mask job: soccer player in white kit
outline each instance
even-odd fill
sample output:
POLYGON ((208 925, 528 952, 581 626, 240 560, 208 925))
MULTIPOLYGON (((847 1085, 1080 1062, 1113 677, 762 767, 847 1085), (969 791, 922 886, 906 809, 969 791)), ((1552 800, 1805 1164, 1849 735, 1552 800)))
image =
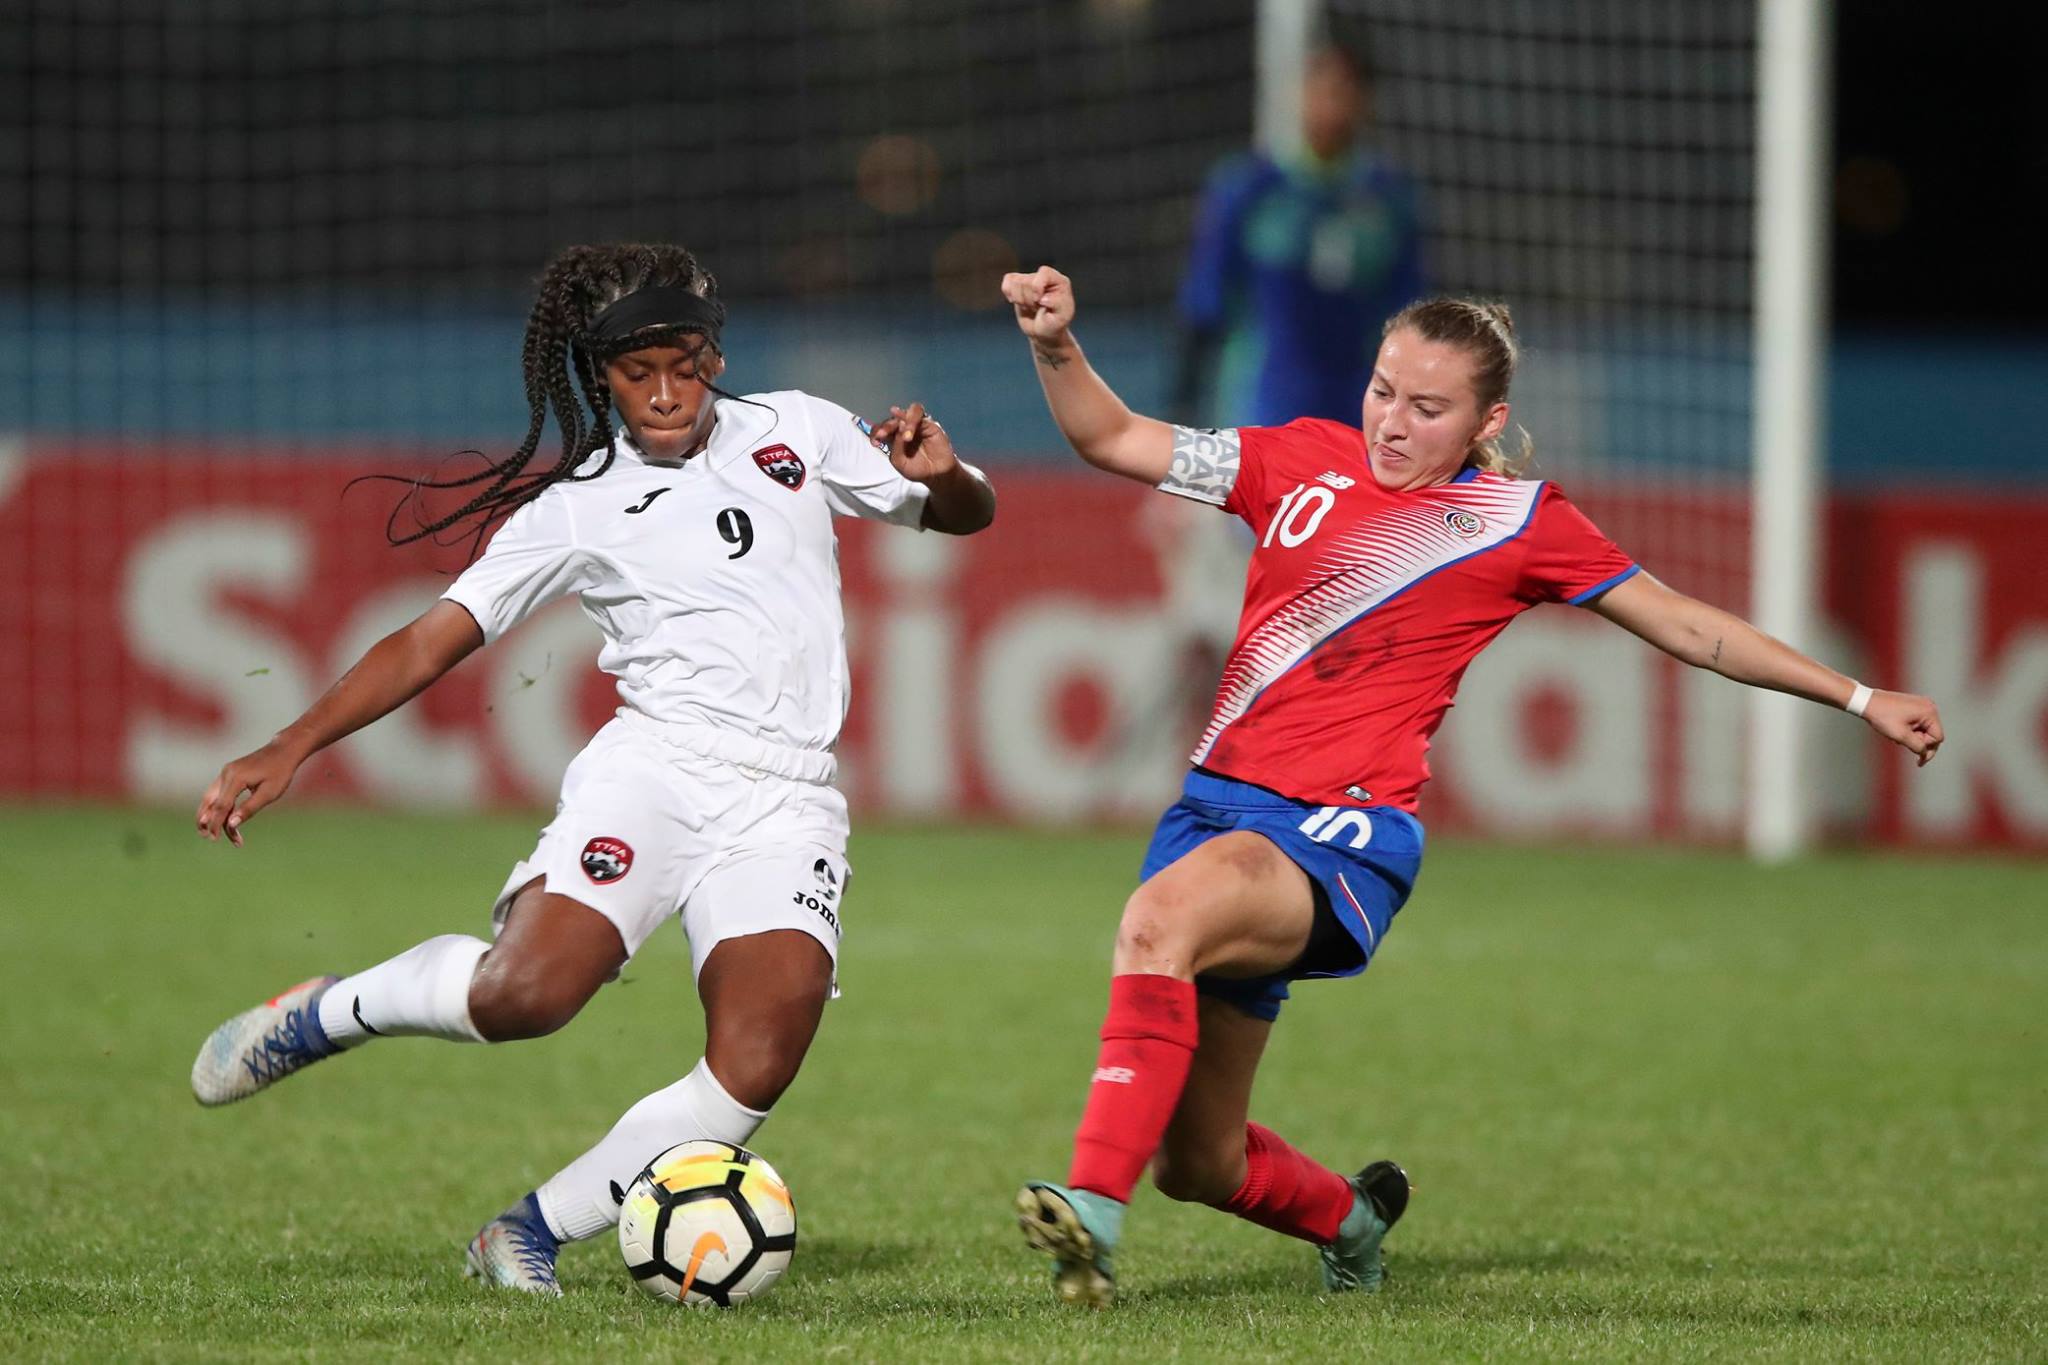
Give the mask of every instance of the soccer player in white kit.
POLYGON ((680 914, 706 1019, 706 1054, 684 1079, 641 1100, 592 1148, 484 1227, 468 1246, 467 1272, 498 1285, 555 1296, 558 1247, 615 1225, 619 1191, 658 1150, 698 1137, 744 1144, 794 1077, 834 988, 849 827, 832 755, 849 696, 833 514, 959 534, 990 523, 995 499, 986 477, 957 458, 943 429, 915 403, 872 429, 846 409, 796 390, 737 398, 717 388, 723 313, 713 277, 679 246, 571 247, 547 267, 526 331, 523 359, 531 425, 516 457, 472 477, 421 486, 464 491, 462 505, 405 538, 511 513, 483 553, 425 614, 371 648, 322 698, 263 747, 226 765, 197 809, 199 833, 239 845, 246 822, 281 794, 310 755, 387 713, 549 601, 572 592, 605 636, 598 664, 617 678, 622 706, 567 769, 555 817, 505 882, 492 910, 493 940, 443 934, 355 975, 310 979, 219 1026, 202 1047, 191 1072, 195 1095, 208 1106, 240 1100, 325 1057, 395 1034, 494 1042, 545 1035, 567 1022, 669 916, 680 914), (530 468, 550 410, 564 437, 552 467, 530 468))

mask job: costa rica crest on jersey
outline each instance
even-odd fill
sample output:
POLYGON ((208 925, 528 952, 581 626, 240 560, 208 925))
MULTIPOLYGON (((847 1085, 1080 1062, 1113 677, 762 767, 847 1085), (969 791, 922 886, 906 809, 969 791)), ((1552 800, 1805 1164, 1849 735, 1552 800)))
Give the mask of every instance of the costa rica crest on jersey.
POLYGON ((620 880, 630 871, 634 856, 630 846, 622 840, 606 836, 589 839, 580 856, 580 865, 590 880, 601 885, 620 880))
POLYGON ((806 480, 807 470, 803 460, 787 444, 775 444, 752 453, 752 459, 765 474, 792 491, 800 489, 806 480))
POLYGON ((1444 512, 1444 521, 1448 528, 1458 535, 1468 539, 1480 535, 1484 529, 1484 521, 1476 514, 1463 510, 1452 510, 1444 512))

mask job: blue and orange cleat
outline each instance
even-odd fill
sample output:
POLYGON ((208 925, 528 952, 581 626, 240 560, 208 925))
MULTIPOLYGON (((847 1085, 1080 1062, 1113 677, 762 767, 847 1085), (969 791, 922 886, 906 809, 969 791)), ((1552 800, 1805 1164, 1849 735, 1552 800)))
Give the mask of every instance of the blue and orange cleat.
POLYGON ((560 1297, 563 1293, 554 1269, 561 1245, 547 1225, 534 1195, 530 1194, 480 1229, 467 1248, 464 1274, 493 1286, 549 1297, 560 1297))
POLYGON ((319 1022, 318 1009, 321 996, 339 977, 325 976, 298 983, 265 1003, 237 1015, 216 1028, 201 1047, 192 1067, 191 1084, 200 1104, 215 1107, 243 1099, 340 1050, 328 1039, 319 1022))

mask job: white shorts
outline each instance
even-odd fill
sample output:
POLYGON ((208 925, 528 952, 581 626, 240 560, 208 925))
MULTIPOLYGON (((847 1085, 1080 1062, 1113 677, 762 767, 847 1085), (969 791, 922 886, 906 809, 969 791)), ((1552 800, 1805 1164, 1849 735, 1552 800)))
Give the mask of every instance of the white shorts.
POLYGON ((691 947, 693 978, 719 942, 777 929, 797 929, 819 941, 837 964, 842 898, 851 872, 845 854, 848 823, 845 799, 831 784, 831 755, 781 749, 725 732, 669 725, 623 710, 595 735, 566 771, 557 811, 529 857, 515 865, 493 907, 493 932, 501 928, 515 894, 532 881, 600 912, 617 927, 630 959, 666 918, 679 912, 691 947))

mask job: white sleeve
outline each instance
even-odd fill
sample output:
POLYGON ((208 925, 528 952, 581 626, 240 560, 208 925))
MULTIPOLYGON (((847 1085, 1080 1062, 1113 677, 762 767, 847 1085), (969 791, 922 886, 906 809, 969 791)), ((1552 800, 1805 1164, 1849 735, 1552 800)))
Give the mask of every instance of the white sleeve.
POLYGON ((928 491, 925 486, 902 476, 871 438, 871 427, 863 419, 835 403, 806 394, 820 453, 820 475, 831 511, 915 528, 921 527, 928 491))
POLYGON ((517 510, 496 532, 483 555, 459 576, 442 597, 467 609, 482 630, 486 643, 496 640, 542 606, 563 595, 590 586, 589 561, 576 547, 571 516, 565 499, 548 492, 517 510))

